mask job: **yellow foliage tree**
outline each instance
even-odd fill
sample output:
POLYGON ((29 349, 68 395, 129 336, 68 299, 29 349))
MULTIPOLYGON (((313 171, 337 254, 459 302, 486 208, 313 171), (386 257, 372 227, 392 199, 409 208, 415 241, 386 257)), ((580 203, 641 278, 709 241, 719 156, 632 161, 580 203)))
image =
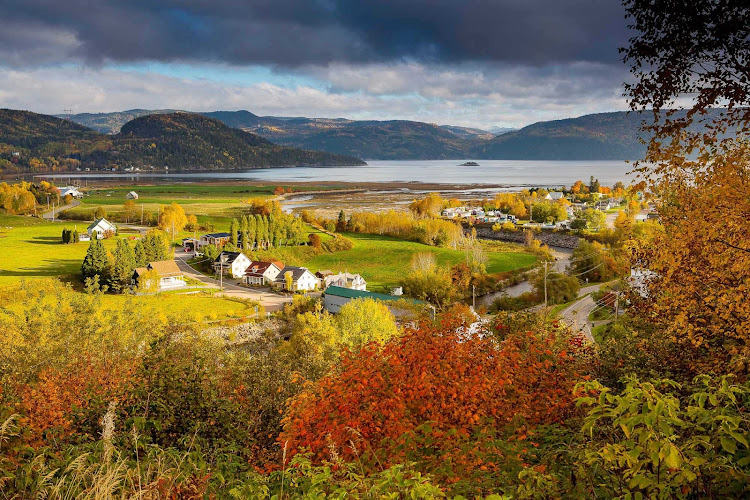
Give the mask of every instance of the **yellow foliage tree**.
POLYGON ((359 298, 351 301, 342 307, 336 318, 340 333, 339 343, 355 350, 371 342, 383 343, 399 334, 393 314, 383 302, 368 298, 359 298))
POLYGON ((174 238, 177 233, 183 230, 188 221, 187 217, 182 207, 174 201, 171 205, 166 206, 162 206, 158 224, 159 229, 168 232, 174 238))

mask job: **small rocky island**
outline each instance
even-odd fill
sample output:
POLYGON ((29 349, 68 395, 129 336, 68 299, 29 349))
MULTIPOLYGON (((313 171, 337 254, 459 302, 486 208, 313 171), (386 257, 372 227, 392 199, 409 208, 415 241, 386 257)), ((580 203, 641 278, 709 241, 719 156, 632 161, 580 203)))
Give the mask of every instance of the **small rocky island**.
POLYGON ((480 166, 478 163, 471 161, 460 164, 459 166, 480 166))

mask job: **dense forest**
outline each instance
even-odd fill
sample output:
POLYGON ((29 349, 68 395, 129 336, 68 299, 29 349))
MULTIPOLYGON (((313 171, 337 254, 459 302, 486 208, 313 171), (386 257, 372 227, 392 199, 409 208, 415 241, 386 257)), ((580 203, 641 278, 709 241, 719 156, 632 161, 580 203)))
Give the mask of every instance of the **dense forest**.
POLYGON ((160 114, 143 116, 125 124, 119 134, 112 136, 103 135, 67 120, 23 111, 0 109, 0 172, 29 172, 70 171, 78 168, 103 169, 148 168, 180 170, 209 170, 254 168, 274 166, 323 165, 362 165, 362 161, 355 157, 278 146, 257 135, 227 126, 217 120, 189 113, 160 114))

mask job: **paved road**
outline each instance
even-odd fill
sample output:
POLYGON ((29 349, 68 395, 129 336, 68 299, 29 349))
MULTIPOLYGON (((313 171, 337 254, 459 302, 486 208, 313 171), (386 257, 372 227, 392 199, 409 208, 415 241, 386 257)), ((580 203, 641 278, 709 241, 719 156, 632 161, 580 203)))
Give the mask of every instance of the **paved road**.
MULTIPOLYGON (((282 309, 284 305, 291 302, 291 297, 277 294, 262 290, 251 289, 244 287, 237 286, 228 280, 223 280, 223 286, 224 290, 221 294, 232 297, 238 297, 260 302, 268 312, 272 312, 282 309)), ((219 281, 203 274, 197 271, 185 261, 193 256, 179 250, 175 252, 175 261, 182 272, 187 276, 201 282, 208 287, 214 289, 219 289, 219 281)))
MULTIPOLYGON (((488 307, 498 298, 504 295, 512 297, 517 297, 525 293, 532 291, 532 286, 527 280, 508 287, 498 292, 494 292, 476 298, 477 304, 488 307)), ((556 260, 554 266, 549 270, 557 272, 563 273, 569 262, 572 254, 572 250, 554 247, 551 251, 556 260)))
POLYGON ((42 217, 47 220, 58 220, 56 218, 60 211, 66 210, 80 205, 80 201, 74 200, 69 204, 57 207, 50 211, 42 214, 42 217))
MULTIPOLYGON (((592 330, 595 324, 589 321, 588 317, 591 312, 599 306, 593 299, 590 294, 598 289, 604 284, 596 284, 580 288, 579 295, 581 298, 560 312, 559 318, 572 327, 574 330, 583 332, 588 337, 590 341, 594 341, 592 330)), ((602 324, 609 321, 597 321, 596 324, 602 324)))

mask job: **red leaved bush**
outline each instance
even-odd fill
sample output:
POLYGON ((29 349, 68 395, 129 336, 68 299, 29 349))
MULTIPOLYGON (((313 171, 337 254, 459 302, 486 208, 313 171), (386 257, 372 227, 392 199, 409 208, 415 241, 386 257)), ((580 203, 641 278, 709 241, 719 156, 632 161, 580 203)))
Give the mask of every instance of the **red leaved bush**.
MULTIPOLYGON (((64 439, 81 431, 74 428, 75 412, 89 409, 93 404, 104 409, 108 401, 116 401, 120 398, 134 371, 137 360, 120 360, 115 363, 108 363, 98 358, 83 355, 80 359, 61 369, 53 368, 45 368, 39 374, 35 382, 18 387, 20 399, 18 409, 22 417, 21 422, 26 425, 28 442, 32 447, 50 443, 53 439, 64 439)), ((104 411, 98 411, 100 417, 104 411)))
POLYGON ((345 460, 358 453, 349 445, 352 440, 378 449, 380 456, 396 462, 400 457, 401 442, 406 434, 429 422, 432 434, 439 437, 435 445, 448 452, 453 444, 489 425, 497 429, 516 421, 528 428, 541 424, 559 422, 572 410, 576 361, 563 350, 557 333, 507 332, 501 341, 491 332, 466 334, 466 317, 451 313, 443 316, 439 326, 425 321, 382 347, 372 345, 344 356, 338 369, 320 380, 292 401, 279 442, 293 454, 305 448, 321 459, 328 457, 330 447, 335 447, 345 460))

